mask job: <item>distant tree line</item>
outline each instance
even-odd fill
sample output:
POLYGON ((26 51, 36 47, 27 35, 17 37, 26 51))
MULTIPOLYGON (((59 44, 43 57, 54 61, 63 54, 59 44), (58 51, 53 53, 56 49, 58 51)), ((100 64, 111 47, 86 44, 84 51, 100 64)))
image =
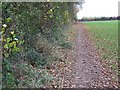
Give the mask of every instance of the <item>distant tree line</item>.
POLYGON ((84 17, 78 21, 99 21, 112 20, 120 20, 120 16, 116 16, 118 17, 84 17))

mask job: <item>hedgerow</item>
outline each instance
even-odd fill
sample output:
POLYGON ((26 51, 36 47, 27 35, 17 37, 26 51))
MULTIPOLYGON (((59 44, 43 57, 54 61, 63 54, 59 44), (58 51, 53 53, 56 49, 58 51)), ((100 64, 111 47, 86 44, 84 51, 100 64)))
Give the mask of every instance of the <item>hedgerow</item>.
POLYGON ((2 21, 3 25, 1 33, 2 33, 2 42, 3 50, 2 48, 3 54, 3 77, 2 79, 3 83, 3 87, 16 87, 20 86, 33 87, 38 87, 50 81, 52 79, 47 79, 51 76, 47 75, 44 77, 46 75, 40 73, 41 77, 40 81, 39 79, 35 80, 35 78, 38 78, 35 73, 37 73, 32 69, 35 67, 39 68, 43 68, 49 65, 52 60, 56 60, 55 59, 51 53, 54 49, 53 48, 54 45, 57 45, 66 48, 67 46, 71 47, 70 46, 69 44, 65 42, 64 37, 65 37, 62 33, 62 32, 66 26, 67 28, 73 20, 75 16, 75 13, 73 12, 75 3, 66 2, 55 2, 57 3, 49 2, 50 3, 45 2, 33 3, 35 2, 30 3, 26 2, 3 2, 2 5, 2 21), (30 70, 26 71, 23 69, 29 68, 29 66, 33 67, 30 70), (25 78, 21 80, 22 76, 26 76, 26 78, 25 78), (32 72, 33 76, 29 76, 32 72), (35 82, 31 82, 31 80, 35 82), (29 83, 33 83, 32 85, 29 83), (36 82, 36 85, 34 85, 35 83, 36 82), (43 78, 44 80, 41 79, 43 78))

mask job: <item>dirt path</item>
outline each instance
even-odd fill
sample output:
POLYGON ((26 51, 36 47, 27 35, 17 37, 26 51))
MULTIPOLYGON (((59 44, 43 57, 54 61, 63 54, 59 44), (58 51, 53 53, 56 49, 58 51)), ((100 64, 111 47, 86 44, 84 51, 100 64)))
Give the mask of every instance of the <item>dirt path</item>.
POLYGON ((72 87, 88 88, 99 87, 109 87, 109 83, 107 78, 105 78, 102 72, 103 72, 103 69, 100 63, 98 62, 100 61, 98 55, 97 55, 94 47, 92 46, 88 36, 86 33, 86 31, 83 25, 81 25, 78 31, 78 35, 77 35, 75 48, 76 54, 76 60, 75 65, 73 65, 74 69, 74 73, 73 77, 74 75, 73 79, 74 78, 72 82, 72 87))

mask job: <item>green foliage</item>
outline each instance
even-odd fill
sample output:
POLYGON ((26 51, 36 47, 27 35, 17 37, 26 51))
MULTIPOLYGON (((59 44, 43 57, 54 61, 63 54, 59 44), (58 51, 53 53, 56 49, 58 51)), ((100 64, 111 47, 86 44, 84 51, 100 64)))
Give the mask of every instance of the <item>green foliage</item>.
MULTIPOLYGON (((15 54, 16 53, 20 52, 20 47, 19 49, 18 45, 21 45, 22 40, 19 40, 17 37, 17 33, 16 35, 15 31, 11 30, 12 25, 13 21, 12 18, 8 17, 9 18, 5 18, 5 22, 4 23, 6 24, 3 24, 2 31, 1 30, 3 41, 3 70, 4 68, 3 75, 3 83, 4 83, 3 85, 5 88, 4 84, 5 85, 8 87, 14 87, 16 84, 15 85, 16 81, 15 83, 14 70, 13 72, 12 68, 13 70, 12 65, 10 61, 11 59, 11 55, 15 54)), ((15 57, 14 59, 16 59, 15 57)))
POLYGON ((62 42, 60 45, 64 48, 66 48, 70 49, 72 45, 71 44, 66 42, 62 42))
POLYGON ((52 60, 53 58, 51 54, 52 50, 50 49, 52 48, 51 44, 55 44, 61 46, 65 48, 69 48, 70 46, 69 44, 65 42, 64 37, 62 29, 66 26, 68 26, 75 16, 73 9, 74 3, 66 2, 67 3, 59 2, 54 3, 52 2, 47 3, 45 2, 34 3, 22 2, 3 2, 2 5, 2 21, 4 24, 1 32, 3 39, 3 57, 4 55, 3 66, 4 70, 3 75, 3 86, 6 87, 12 87, 19 86, 21 87, 26 85, 28 87, 42 87, 40 86, 44 84, 44 85, 50 81, 49 78, 49 74, 48 76, 47 71, 43 73, 44 72, 38 72, 32 68, 36 67, 39 68, 37 67, 43 68, 49 64, 52 60), (15 70, 15 68, 12 72, 10 68, 15 66, 19 63, 24 64, 22 63, 26 62, 31 65, 29 65, 22 68, 22 66, 18 71, 22 69, 25 74, 25 79, 20 82, 20 80, 15 78, 19 78, 15 75, 15 73, 19 74, 15 70), (32 64, 32 67, 28 67, 31 66, 32 64), (27 71, 24 70, 26 69, 27 71), (40 76, 39 78, 37 77, 40 76))
POLYGON ((26 59, 33 65, 38 65, 42 67, 43 67, 43 66, 48 64, 48 59, 47 61, 48 57, 47 59, 46 56, 44 54, 40 53, 34 49, 30 49, 30 47, 27 53, 26 51, 26 59))
POLYGON ((25 76, 23 77, 24 79, 17 81, 19 82, 18 86, 21 87, 26 87, 37 88, 44 87, 44 85, 49 83, 53 78, 51 75, 50 76, 46 69, 42 70, 39 68, 33 68, 33 66, 25 63, 21 65, 18 66, 22 69, 23 73, 24 71, 25 76))
POLYGON ((10 54, 15 53, 20 51, 19 47, 17 46, 24 43, 20 43, 24 41, 18 39, 17 37, 17 33, 16 35, 15 31, 11 30, 11 27, 13 30, 14 28, 12 28, 12 23, 13 23, 12 20, 13 22, 12 18, 9 17, 5 19, 7 21, 5 23, 7 24, 3 24, 2 31, 1 31, 3 38, 3 48, 4 46, 3 52, 5 53, 3 53, 5 57, 4 58, 10 57, 9 56, 10 54))
POLYGON ((4 59, 2 66, 3 66, 3 70, 4 70, 2 74, 3 74, 3 78, 2 76, 3 80, 2 81, 3 85, 1 86, 6 87, 15 87, 16 83, 15 85, 15 79, 14 74, 15 74, 12 67, 12 63, 11 65, 9 58, 8 60, 6 59, 4 59))

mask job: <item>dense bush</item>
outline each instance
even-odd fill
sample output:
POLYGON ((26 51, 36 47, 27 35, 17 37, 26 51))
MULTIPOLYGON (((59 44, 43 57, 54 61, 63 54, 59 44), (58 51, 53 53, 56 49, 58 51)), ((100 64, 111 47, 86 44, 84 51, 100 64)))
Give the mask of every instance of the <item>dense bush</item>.
POLYGON ((2 29, 3 45, 3 72, 3 87, 15 87, 22 86, 23 84, 29 87, 37 87, 45 83, 47 83, 46 77, 50 77, 47 74, 45 78, 44 76, 46 75, 42 75, 40 80, 34 82, 33 84, 29 85, 27 85, 31 83, 31 78, 35 79, 36 77, 35 75, 37 75, 35 71, 33 73, 34 75, 31 77, 30 74, 31 73, 33 68, 36 67, 43 68, 50 63, 53 58, 54 58, 51 54, 53 45, 57 45, 61 46, 65 48, 70 46, 69 44, 65 42, 64 37, 62 33, 63 28, 67 27, 71 22, 75 16, 75 13, 73 12, 75 4, 82 4, 80 3, 72 3, 68 2, 64 3, 63 2, 55 3, 51 2, 47 3, 48 2, 31 3, 23 2, 25 3, 16 2, 12 3, 8 2, 4 2, 3 4, 2 2, 2 21, 3 25, 2 29), (27 78, 23 81, 21 82, 20 78, 24 75, 25 77, 27 72, 27 78), (33 67, 29 70, 24 72, 24 69, 28 68, 29 66, 33 67), (24 65, 23 70, 21 66, 21 65, 24 65), (28 66, 25 65, 26 61, 28 66), (41 79, 44 79, 43 82, 41 79), (35 84, 35 82, 38 82, 38 83, 35 84), (29 83, 26 82, 30 81, 29 83), (24 81, 27 80, 29 81, 24 81))

